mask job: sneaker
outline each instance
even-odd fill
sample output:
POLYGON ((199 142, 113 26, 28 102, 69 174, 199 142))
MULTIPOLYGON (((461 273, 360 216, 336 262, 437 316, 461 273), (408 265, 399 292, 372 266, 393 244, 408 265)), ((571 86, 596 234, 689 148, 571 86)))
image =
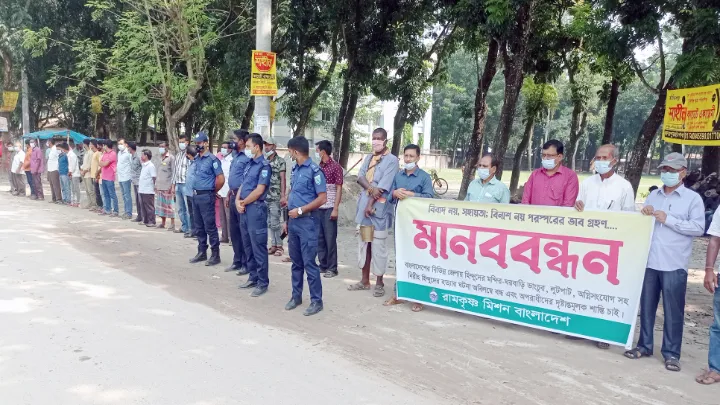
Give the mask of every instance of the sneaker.
POLYGON ((109 215, 111 216, 109 217, 115 218, 119 217, 119 214, 117 213, 113 213, 109 215))

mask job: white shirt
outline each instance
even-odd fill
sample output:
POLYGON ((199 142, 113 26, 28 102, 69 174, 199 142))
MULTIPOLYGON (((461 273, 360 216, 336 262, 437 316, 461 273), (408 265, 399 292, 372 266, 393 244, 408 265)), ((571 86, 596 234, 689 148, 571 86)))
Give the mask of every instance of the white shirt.
POLYGON ((25 156, 25 152, 21 149, 17 152, 16 152, 14 156, 12 161, 11 172, 17 174, 22 173, 22 172, 21 168, 24 162, 25 156))
POLYGON ((58 171, 59 169, 59 164, 58 160, 59 154, 55 145, 53 145, 50 150, 50 152, 48 156, 47 169, 48 172, 54 171, 58 171))
MULTIPOLYGON (((707 232, 708 235, 720 237, 720 209, 717 209, 713 215, 712 220, 712 221, 707 232)), ((720 269, 720 264, 718 264, 718 265, 720 269)))
POLYGON ((153 179, 157 177, 156 167, 151 161, 143 162, 139 179, 138 186, 138 193, 143 194, 155 194, 155 190, 154 183, 153 179))
POLYGON ((72 177, 81 177, 81 173, 79 168, 78 159, 78 158, 74 151, 72 149, 67 153, 69 170, 72 174, 72 177))
POLYGON ((228 194, 229 190, 229 183, 227 180, 230 174, 230 166, 233 159, 232 153, 227 155, 221 161, 222 169, 226 180, 225 183, 218 193, 221 197, 226 198, 228 194))
POLYGON ((124 182, 132 180, 132 156, 126 147, 125 151, 119 151, 117 155, 117 174, 118 182, 124 182))
POLYGON ((580 185, 578 196, 576 201, 583 201, 585 210, 633 211, 636 211, 634 196, 634 192, 632 186, 628 181, 614 172, 613 175, 603 181, 599 174, 586 178, 580 185))
POLYGON ((666 195, 663 187, 650 193, 644 205, 650 205, 656 210, 664 211, 668 216, 664 224, 655 221, 647 267, 659 271, 674 271, 680 269, 688 269, 692 248, 693 238, 704 234, 705 224, 704 204, 699 194, 681 185, 677 190, 673 191, 670 195, 666 195))

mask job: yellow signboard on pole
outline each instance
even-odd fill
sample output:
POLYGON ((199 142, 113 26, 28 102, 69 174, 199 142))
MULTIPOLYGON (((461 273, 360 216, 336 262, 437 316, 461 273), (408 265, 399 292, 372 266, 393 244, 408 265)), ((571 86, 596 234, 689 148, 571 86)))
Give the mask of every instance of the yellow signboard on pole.
POLYGON ((720 146, 720 84, 709 86, 667 91, 666 107, 663 125, 663 139, 667 142, 690 145, 715 146, 720 146))
POLYGON ((11 112, 15 110, 17 103, 19 92, 9 91, 3 91, 3 102, 0 108, 0 112, 11 112))
POLYGON ((252 50, 251 77, 251 81, 250 96, 276 96, 278 93, 276 71, 276 54, 271 52, 252 50))

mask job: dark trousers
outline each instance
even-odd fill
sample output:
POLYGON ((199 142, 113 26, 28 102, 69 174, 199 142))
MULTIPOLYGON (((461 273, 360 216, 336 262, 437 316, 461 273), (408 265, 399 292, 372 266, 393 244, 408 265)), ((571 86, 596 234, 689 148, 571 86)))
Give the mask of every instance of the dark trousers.
POLYGON ((684 313, 688 272, 684 268, 673 271, 659 271, 647 268, 645 274, 640 302, 640 332, 638 346, 643 353, 649 355, 653 353, 654 345, 653 335, 655 322, 660 296, 662 292, 664 315, 663 340, 661 351, 664 359, 671 357, 680 358, 684 323, 684 313))
POLYGON ((29 171, 25 171, 26 179, 27 177, 27 182, 30 188, 31 192, 31 196, 36 196, 35 186, 34 183, 32 173, 29 171))
POLYGON ((48 181, 50 186, 52 201, 62 201, 62 194, 60 180, 60 176, 58 171, 47 172, 48 181))
POLYGON ((246 268, 249 273, 248 281, 255 281, 259 287, 265 287, 269 285, 269 263, 268 252, 267 205, 263 202, 255 202, 245 207, 245 213, 240 214, 242 238, 242 243, 247 261, 246 268))
POLYGON ((104 207, 103 206, 102 193, 100 189, 100 185, 99 181, 94 179, 93 183, 95 190, 95 195, 96 199, 95 203, 98 208, 104 207))
POLYGON ((209 241, 210 248, 214 250, 219 248, 219 239, 217 227, 215 221, 215 193, 209 193, 205 194, 197 194, 193 196, 194 226, 197 232, 198 248, 199 253, 207 251, 209 241))
POLYGON ((36 173, 34 174, 33 175, 33 181, 36 192, 36 195, 38 199, 44 199, 44 194, 42 182, 42 177, 41 173, 36 173))
POLYGON ((193 236, 196 236, 196 231, 194 219, 193 198, 192 196, 187 196, 186 201, 187 201, 187 205, 188 213, 190 220, 190 224, 188 232, 189 233, 193 236))
POLYGON ((242 238, 242 234, 240 224, 240 215, 237 211, 236 204, 235 205, 236 192, 230 191, 228 195, 229 203, 229 216, 228 225, 231 242, 234 254, 233 259, 233 264, 237 266, 246 267, 246 262, 242 238))
POLYGON ((290 218, 288 226, 288 244, 289 254, 292 261, 291 269, 292 277, 292 298, 297 302, 302 301, 303 282, 303 275, 306 273, 311 302, 315 302, 322 303, 322 286, 320 278, 320 270, 315 260, 318 248, 318 244, 319 228, 318 223, 320 219, 316 217, 319 213, 315 213, 311 215, 297 218, 290 218))
POLYGON ((156 225, 155 214, 155 208, 154 204, 155 200, 155 194, 140 194, 141 204, 142 209, 137 210, 142 212, 142 216, 144 224, 152 225, 156 225))
POLYGON ((317 249, 320 271, 329 271, 334 273, 338 273, 337 260, 337 220, 331 220, 332 207, 329 209, 319 209, 316 213, 318 220, 318 241, 317 249))
POLYGON ((142 200, 140 195, 138 191, 138 185, 133 185, 134 190, 137 209, 137 218, 136 218, 138 222, 144 222, 144 210, 142 204, 142 200))

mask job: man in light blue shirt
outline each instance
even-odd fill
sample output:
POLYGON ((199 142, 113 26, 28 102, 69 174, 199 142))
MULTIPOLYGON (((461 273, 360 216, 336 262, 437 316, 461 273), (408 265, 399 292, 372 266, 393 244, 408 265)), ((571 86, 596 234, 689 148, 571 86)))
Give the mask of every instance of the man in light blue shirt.
POLYGON ((502 182, 494 177, 497 171, 498 165, 497 158, 491 154, 485 154, 481 159, 478 166, 477 174, 477 178, 470 183, 465 199, 467 201, 485 203, 495 203, 508 204, 510 200, 510 193, 508 187, 502 182))
POLYGON ((683 181, 687 174, 687 161, 681 153, 671 153, 665 157, 659 167, 664 186, 650 193, 641 212, 645 215, 652 215, 655 219, 654 231, 652 237, 640 302, 640 334, 636 349, 625 352, 626 357, 636 359, 647 356, 652 356, 654 347, 653 338, 655 319, 661 292, 663 299, 664 319, 662 352, 665 362, 665 368, 670 371, 680 371, 680 356, 684 323, 684 313, 689 261, 694 237, 703 236, 705 229, 704 205, 700 195, 684 186, 683 181))
POLYGON ((126 140, 122 138, 118 140, 117 169, 117 179, 120 186, 123 200, 124 213, 121 217, 121 219, 132 219, 133 208, 131 191, 132 187, 132 162, 133 156, 128 149, 126 140))

